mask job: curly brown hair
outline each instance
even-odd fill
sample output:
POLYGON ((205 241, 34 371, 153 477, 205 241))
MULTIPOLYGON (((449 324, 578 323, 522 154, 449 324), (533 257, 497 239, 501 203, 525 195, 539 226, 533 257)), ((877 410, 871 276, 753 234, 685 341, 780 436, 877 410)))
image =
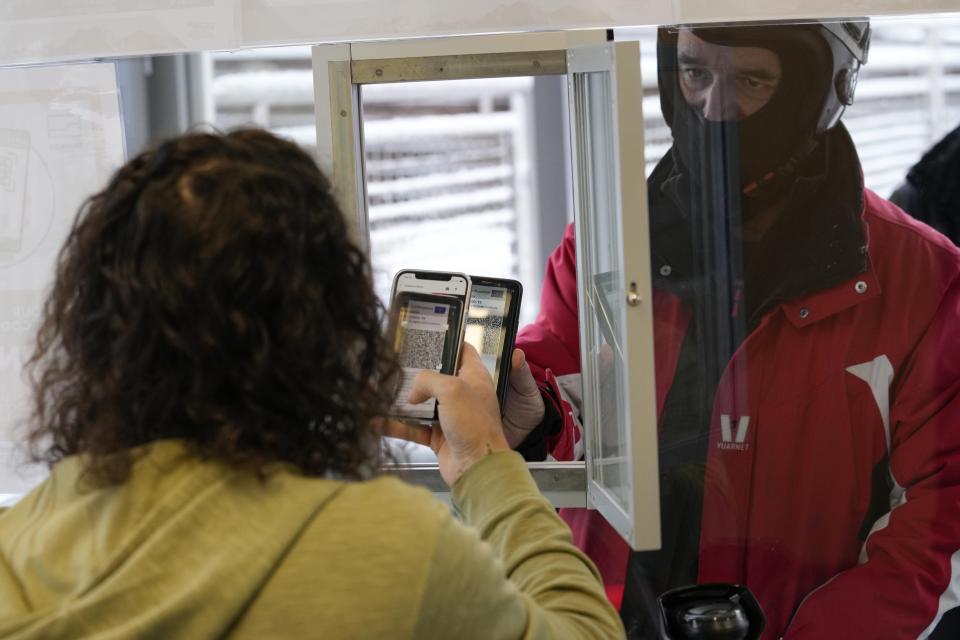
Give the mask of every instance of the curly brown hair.
POLYGON ((46 303, 36 346, 29 363, 35 403, 27 434, 35 460, 53 464, 70 454, 87 454, 87 474, 106 482, 120 482, 130 474, 130 448, 164 438, 183 438, 198 455, 260 470, 271 461, 291 462, 306 474, 360 478, 376 467, 380 453, 367 424, 372 417, 384 414, 392 400, 394 384, 397 368, 394 353, 382 334, 383 308, 373 292, 368 261, 351 238, 328 181, 311 158, 296 145, 261 130, 245 129, 226 134, 194 133, 175 138, 140 154, 116 172, 105 189, 86 200, 58 259, 55 285, 46 303))

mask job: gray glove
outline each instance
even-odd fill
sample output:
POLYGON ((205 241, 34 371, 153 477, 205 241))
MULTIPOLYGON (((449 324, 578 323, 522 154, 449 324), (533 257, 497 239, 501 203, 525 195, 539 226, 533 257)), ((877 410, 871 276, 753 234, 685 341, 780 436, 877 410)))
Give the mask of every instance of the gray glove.
POLYGON ((524 352, 516 348, 512 355, 512 368, 509 378, 506 398, 504 404, 503 427, 504 434, 510 447, 515 449, 523 442, 534 428, 543 420, 545 408, 541 393, 526 361, 524 352))

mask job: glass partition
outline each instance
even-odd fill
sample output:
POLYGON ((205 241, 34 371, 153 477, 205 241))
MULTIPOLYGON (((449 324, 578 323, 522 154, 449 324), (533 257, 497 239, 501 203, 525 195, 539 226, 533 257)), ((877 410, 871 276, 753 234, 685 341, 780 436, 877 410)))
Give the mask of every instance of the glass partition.
MULTIPOLYGON (((497 95, 477 100, 476 111, 498 115, 529 99, 530 77, 568 78, 576 194, 576 277, 564 285, 575 318, 576 365, 558 375, 569 391, 570 429, 574 464, 544 462, 536 477, 558 507, 594 507, 614 527, 574 527, 576 539, 595 559, 634 637, 654 637, 656 597, 683 584, 726 582, 749 586, 766 614, 766 637, 960 637, 958 405, 958 288, 955 156, 960 116, 960 29, 955 18, 929 17, 873 21, 870 39, 860 20, 806 20, 772 24, 667 26, 642 33, 640 55, 618 42, 583 49, 557 41, 518 52, 551 51, 549 74, 517 66, 524 56, 503 58, 512 105, 497 95)), ((348 185, 358 206, 387 207, 361 220, 386 232, 374 242, 374 261, 387 243, 408 244, 409 230, 391 236, 385 218, 402 218, 424 203, 402 199, 456 195, 465 177, 481 180, 494 221, 479 233, 462 219, 448 227, 506 257, 505 244, 524 242, 500 210, 517 175, 567 161, 564 152, 517 164, 523 145, 504 116, 488 147, 499 162, 431 174, 389 172, 410 158, 419 168, 431 153, 445 165, 471 127, 385 122, 384 104, 409 117, 416 101, 394 99, 381 81, 369 63, 363 81, 351 82, 352 61, 385 59, 370 45, 337 45, 339 60, 317 59, 309 72, 300 49, 296 68, 259 76, 265 60, 247 56, 257 73, 228 79, 231 53, 206 64, 225 71, 217 89, 225 123, 259 122, 310 146, 316 132, 321 162, 332 156, 322 140, 347 121, 337 168, 361 180, 348 185), (347 92, 310 84, 341 73, 347 92), (313 99, 321 131, 302 121, 313 99)), ((53 260, 81 199, 97 189, 124 157, 113 64, 2 70, 0 144, 0 455, 29 400, 20 374, 53 260)), ((22 492, 31 482, 11 475, 4 459, 0 494, 22 492)), ((473 56, 518 51, 503 40, 473 56)), ((537 120, 545 102, 535 102, 518 120, 537 120)), ((444 223, 442 215, 423 224, 425 235, 444 223)), ((436 78, 405 84, 410 96, 436 78)), ((514 252, 509 273, 522 272, 514 252)))
POLYGON ((657 548, 660 543, 659 523, 653 515, 657 513, 656 437, 651 385, 632 385, 652 369, 651 304, 645 218, 645 193, 642 180, 624 184, 624 178, 643 168, 643 130, 634 123, 642 122, 639 46, 630 43, 573 49, 568 54, 576 203, 576 241, 580 336, 580 357, 583 374, 583 418, 587 460, 589 501, 634 548, 657 548))
POLYGON ((615 125, 609 105, 614 104, 609 73, 575 73, 572 79, 575 106, 578 156, 576 165, 581 176, 578 206, 580 249, 584 290, 583 360, 589 360, 586 368, 595 374, 587 377, 585 399, 588 407, 585 419, 598 427, 589 431, 588 442, 594 458, 589 478, 607 489, 619 507, 627 514, 631 510, 628 479, 631 460, 627 451, 628 438, 621 437, 620 430, 630 424, 626 405, 624 339, 626 304, 622 293, 626 288, 622 265, 623 259, 619 237, 620 224, 617 205, 615 173, 609 170, 615 165, 615 125))
MULTIPOLYGON (((960 632, 960 521, 953 506, 960 492, 960 383, 960 260, 955 176, 960 150, 957 131, 957 22, 951 19, 882 21, 853 19, 741 24, 673 25, 636 32, 646 50, 644 83, 650 256, 652 278, 658 463, 662 548, 628 554, 621 608, 631 638, 657 638, 656 597, 685 585, 719 583, 746 585, 767 617, 763 638, 846 637, 953 638, 960 632)), ((618 392, 601 384, 596 394, 618 392)))
POLYGON ((101 63, 0 70, 0 197, 0 401, 0 495, 19 494, 35 484, 44 471, 24 465, 20 427, 30 411, 30 396, 22 367, 31 354, 44 300, 53 276, 57 253, 68 233, 80 202, 99 188, 123 160, 124 151, 115 68, 113 64, 101 63))

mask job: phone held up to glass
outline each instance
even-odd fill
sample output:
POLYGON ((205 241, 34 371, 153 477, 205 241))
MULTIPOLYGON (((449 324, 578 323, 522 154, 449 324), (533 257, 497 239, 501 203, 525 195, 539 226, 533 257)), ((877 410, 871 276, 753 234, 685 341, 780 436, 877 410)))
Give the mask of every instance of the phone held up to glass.
POLYGON ((414 270, 402 270, 395 276, 390 311, 392 338, 402 369, 401 382, 393 408, 394 417, 430 425, 437 420, 436 400, 432 399, 420 404, 411 404, 406 401, 417 373, 426 369, 452 375, 458 370, 462 343, 466 341, 476 348, 496 385, 501 411, 505 399, 512 353, 518 325, 522 286, 515 280, 468 276, 461 273, 414 270))

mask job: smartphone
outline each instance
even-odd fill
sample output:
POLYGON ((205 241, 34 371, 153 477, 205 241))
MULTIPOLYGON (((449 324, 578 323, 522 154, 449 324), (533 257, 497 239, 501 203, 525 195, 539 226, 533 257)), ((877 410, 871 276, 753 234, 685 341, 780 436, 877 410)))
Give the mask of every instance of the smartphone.
POLYGON ((29 132, 22 130, 0 128, 0 252, 16 252, 20 250, 24 223, 27 167, 30 144, 29 132))
POLYGON ((519 314, 522 295, 522 284, 516 280, 471 276, 472 287, 466 321, 465 340, 477 349, 495 384, 502 414, 504 407, 512 357, 519 321, 519 314))
POLYGON ((447 374, 455 374, 459 365, 466 310, 471 293, 471 280, 466 274, 417 270, 402 270, 395 276, 391 301, 391 325, 394 347, 398 354, 402 372, 400 386, 392 412, 396 417, 429 424, 437 421, 437 404, 435 398, 419 404, 405 402, 417 374, 424 370, 432 370, 447 374))

